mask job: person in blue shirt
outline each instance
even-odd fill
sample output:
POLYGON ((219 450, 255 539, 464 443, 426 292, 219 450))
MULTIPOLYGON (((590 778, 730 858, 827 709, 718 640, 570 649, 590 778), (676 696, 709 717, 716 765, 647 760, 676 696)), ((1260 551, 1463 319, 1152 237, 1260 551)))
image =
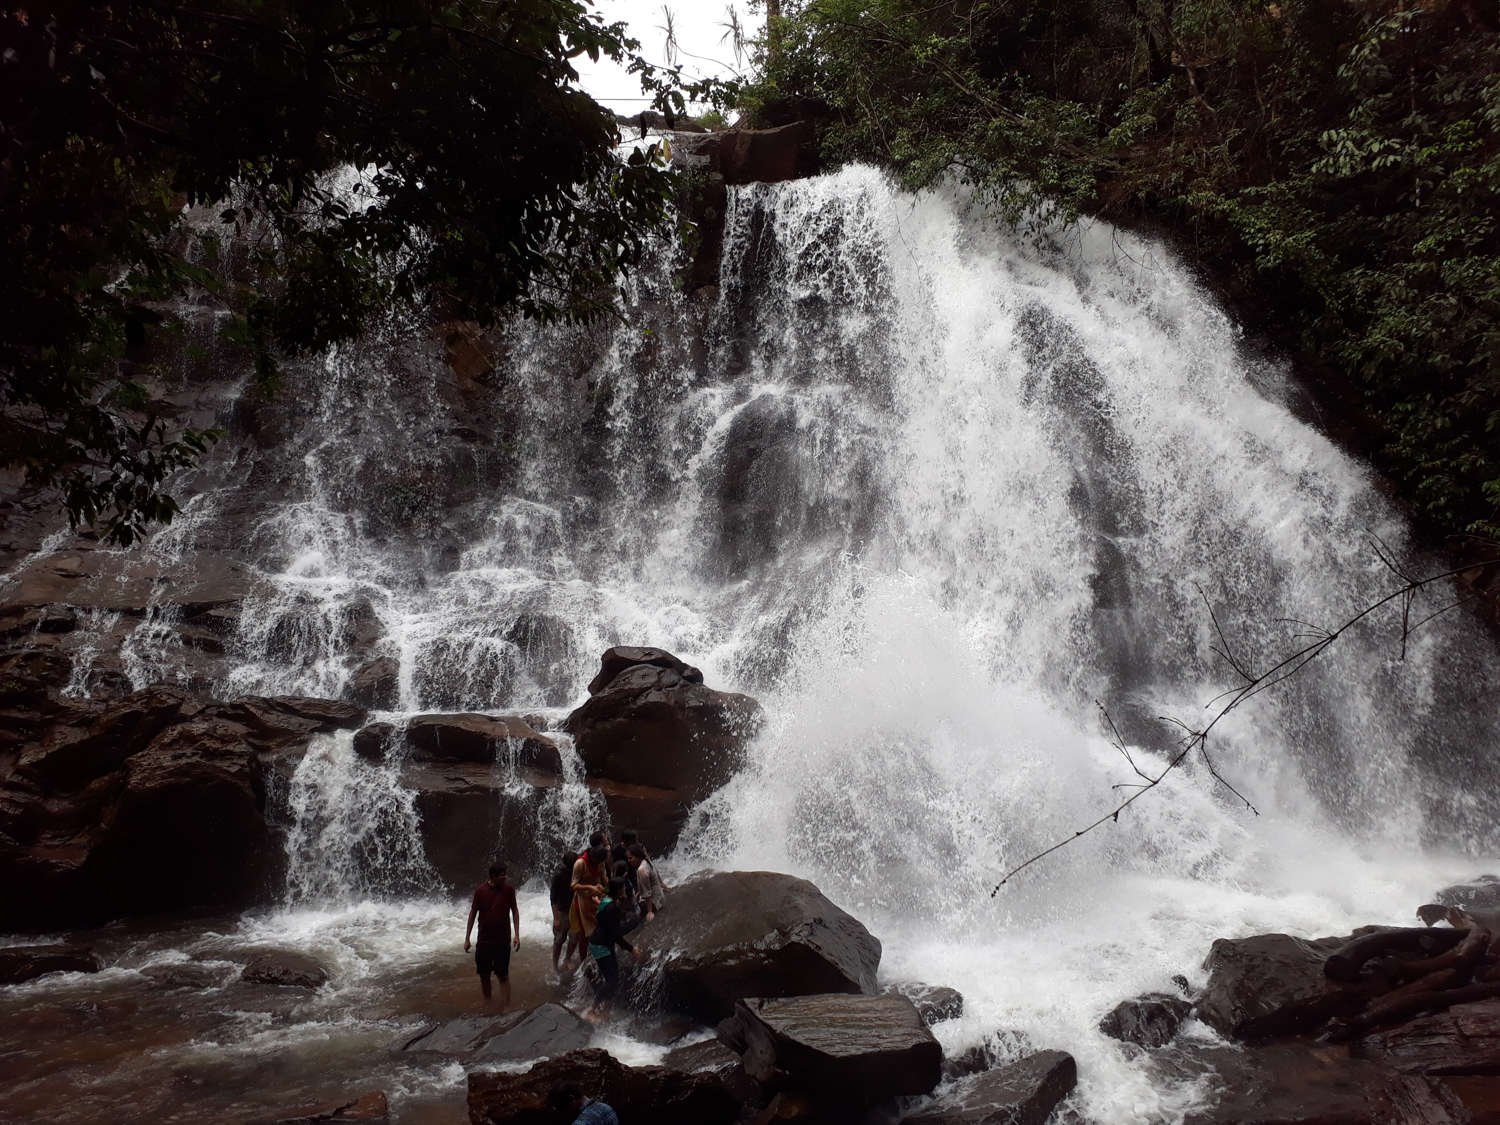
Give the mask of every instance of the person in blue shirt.
POLYGON ((596 1004, 590 1016, 596 1020, 605 1013, 619 983, 619 966, 615 951, 617 944, 630 952, 639 961, 639 953, 624 936, 628 923, 623 906, 626 884, 622 878, 611 878, 606 894, 600 899, 597 911, 595 928, 588 938, 588 951, 594 960, 600 976, 596 991, 596 1004))
POLYGON ((553 1088, 548 1095, 548 1107, 558 1116, 558 1120, 569 1125, 619 1125, 619 1119, 614 1110, 602 1101, 586 1099, 580 1086, 575 1083, 563 1083, 553 1088))

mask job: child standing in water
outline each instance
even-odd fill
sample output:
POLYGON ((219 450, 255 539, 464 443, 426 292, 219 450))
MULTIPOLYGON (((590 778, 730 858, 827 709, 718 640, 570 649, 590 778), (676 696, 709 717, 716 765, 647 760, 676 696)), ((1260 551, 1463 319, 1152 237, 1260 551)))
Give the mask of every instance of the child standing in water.
POLYGON ((596 1021, 605 1015, 619 985, 619 963, 614 949, 618 945, 628 950, 637 961, 641 955, 624 936, 625 919, 621 902, 626 890, 625 880, 621 878, 610 879, 607 892, 598 904, 595 929, 589 939, 588 949, 601 976, 596 986, 596 1002, 588 1017, 596 1021))

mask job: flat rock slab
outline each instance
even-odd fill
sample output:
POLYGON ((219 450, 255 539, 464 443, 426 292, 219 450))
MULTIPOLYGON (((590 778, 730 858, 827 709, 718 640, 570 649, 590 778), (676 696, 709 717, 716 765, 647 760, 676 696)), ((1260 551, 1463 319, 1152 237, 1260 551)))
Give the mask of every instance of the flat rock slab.
POLYGON ((912 1125, 1044 1125, 1059 1104, 1076 1087, 1077 1075, 1075 1059, 1065 1052, 1049 1050, 1040 1052, 961 1081, 931 1106, 904 1120, 912 1125))
POLYGON ((1161 993, 1149 993, 1122 1002, 1102 1018, 1098 1026, 1100 1031, 1114 1038, 1149 1048, 1161 1047, 1172 1040, 1181 1024, 1192 1009, 1192 1004, 1183 998, 1161 993))
POLYGON ((327 983, 329 976, 327 969, 313 957, 294 951, 275 950, 259 953, 252 957, 241 973, 241 979, 247 982, 277 986, 316 989, 327 983))
POLYGON ((1187 1117, 1185 1125, 1463 1125, 1472 1119, 1460 1100, 1441 1080, 1398 1073, 1378 1063, 1350 1057, 1346 1048, 1297 1042, 1236 1049, 1199 1046, 1167 1048, 1167 1054, 1176 1056, 1174 1068, 1178 1076, 1208 1076, 1211 1104, 1187 1117))
POLYGON ((667 908, 632 937, 659 958, 666 1004, 710 1021, 730 1014, 736 1000, 749 997, 766 998, 836 992, 873 992, 881 953, 880 943, 859 921, 830 902, 811 882, 786 875, 767 872, 723 872, 692 879, 671 891, 667 908))
POLYGON ((741 1102, 714 1073, 654 1067, 626 1067, 603 1050, 585 1049, 550 1058, 521 1073, 474 1071, 468 1075, 468 1108, 471 1125, 555 1125, 560 1119, 546 1107, 550 1089, 563 1082, 577 1083, 588 1098, 604 1101, 615 1110, 622 1125, 729 1125, 739 1117, 741 1102))
POLYGON ((548 1003, 521 1014, 512 1022, 486 1035, 471 1057, 471 1061, 479 1063, 515 1062, 556 1056, 587 1046, 592 1037, 592 1026, 569 1009, 556 1003, 548 1003))
POLYGON ((574 1012, 560 1004, 547 1003, 531 1009, 494 1016, 463 1017, 434 1025, 398 1044, 400 1052, 464 1058, 475 1063, 507 1063, 555 1056, 586 1046, 593 1035, 591 1026, 574 1012))
POLYGON ((1198 1018, 1225 1036, 1250 1041, 1315 1031, 1331 1018, 1348 1015, 1360 1009, 1368 997, 1360 987, 1337 984, 1324 975, 1324 961, 1352 939, 1346 938, 1300 939, 1282 934, 1269 934, 1240 939, 1220 939, 1214 942, 1204 966, 1210 976, 1196 1007, 1198 1018))
POLYGON ((51 973, 66 972, 95 973, 101 969, 100 961, 91 949, 82 946, 42 945, 38 946, 14 946, 0 949, 0 984, 14 984, 26 982, 51 973))
POLYGON ((1432 1075, 1478 1075, 1495 1076, 1497 1100, 1500 1100, 1500 1000, 1488 1000, 1477 1003, 1458 1005, 1443 1011, 1419 1017, 1393 1028, 1366 1036, 1354 1045, 1353 1050, 1358 1056, 1379 1061, 1405 1073, 1432 1075))
POLYGON ((833 993, 811 996, 745 999, 736 1003, 734 1021, 738 1031, 732 1038, 744 1043, 743 1062, 748 1075, 767 1083, 783 1073, 818 1092, 835 1092, 844 1099, 873 1104, 892 1097, 924 1094, 934 1089, 941 1077, 942 1051, 912 1002, 895 994, 871 996, 833 993))

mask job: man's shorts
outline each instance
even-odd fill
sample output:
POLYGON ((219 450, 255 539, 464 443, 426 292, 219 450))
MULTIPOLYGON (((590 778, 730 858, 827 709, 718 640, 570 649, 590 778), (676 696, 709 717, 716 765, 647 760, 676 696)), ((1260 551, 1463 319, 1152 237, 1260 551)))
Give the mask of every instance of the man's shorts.
POLYGON ((475 963, 478 974, 483 977, 494 973, 502 983, 507 980, 511 953, 511 945, 509 941, 492 942, 482 942, 475 946, 475 963))

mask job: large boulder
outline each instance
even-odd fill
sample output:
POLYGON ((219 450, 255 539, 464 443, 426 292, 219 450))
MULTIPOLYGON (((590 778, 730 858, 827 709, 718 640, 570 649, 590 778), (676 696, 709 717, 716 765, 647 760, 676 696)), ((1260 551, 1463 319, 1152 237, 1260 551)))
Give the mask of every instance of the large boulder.
POLYGON ((1468 910, 1485 912, 1500 911, 1500 876, 1485 873, 1467 882, 1451 885, 1437 892, 1433 901, 1445 906, 1455 906, 1468 910))
POLYGON ((938 986, 915 982, 897 982, 887 987, 885 991, 900 994, 910 1000, 916 1007, 925 1023, 929 1025, 960 1017, 964 1010, 964 998, 958 990, 947 986, 938 986))
POLYGON ((1210 975, 1196 1009, 1199 1019, 1227 1037, 1250 1041, 1304 1033, 1318 1029, 1331 1018, 1350 1015, 1362 1008, 1370 994, 1360 983, 1336 983, 1325 976, 1324 961, 1352 939, 1348 938, 1301 939, 1282 934, 1267 934, 1241 939, 1220 939, 1214 942, 1204 966, 1210 975))
POLYGON ((57 945, 34 946, 15 946, 0 948, 0 985, 23 983, 51 973, 66 972, 95 973, 101 969, 99 958, 88 947, 57 945))
POLYGON ((1075 1088, 1077 1076, 1075 1059, 1065 1052, 1048 1049, 957 1082, 931 1105, 904 1120, 912 1125, 1045 1125, 1061 1101, 1075 1088))
POLYGON ((758 1100, 761 1094, 760 1087, 746 1072, 739 1053, 715 1038, 675 1048, 662 1057, 661 1063, 663 1067, 694 1073, 710 1073, 718 1077, 744 1104, 758 1100))
POLYGON ((605 1102, 615 1110, 622 1125, 729 1125, 737 1119, 742 1103, 712 1071, 690 1071, 660 1067, 633 1068, 623 1065, 601 1049, 582 1049, 548 1059, 521 1073, 473 1071, 468 1076, 468 1118, 473 1125, 556 1125, 557 1118, 546 1105, 551 1088, 565 1082, 578 1083, 587 1097, 605 1102))
POLYGON ((734 1008, 733 1025, 720 1035, 737 1046, 743 1044, 743 1067, 751 1077, 764 1084, 784 1077, 832 1102, 875 1104, 890 1098, 929 1093, 941 1079, 942 1050, 913 1004, 900 994, 861 995, 841 993, 738 1000, 734 1008))
POLYGON ((568 716, 563 728, 572 735, 588 774, 621 782, 676 790, 683 802, 694 803, 727 781, 741 763, 743 747, 758 729, 763 716, 758 703, 748 696, 712 690, 691 676, 694 671, 661 649, 613 649, 607 652, 591 698, 568 716), (654 662, 621 659, 617 653, 653 654, 654 662))
POLYGON ((673 889, 666 909, 634 935, 637 944, 658 956, 663 995, 668 1005, 709 1020, 728 1015, 737 1000, 749 997, 784 997, 833 992, 873 993, 881 952, 880 942, 856 919, 829 901, 812 883, 792 876, 767 872, 725 872, 699 876, 673 889))
POLYGON ((1192 1004, 1183 998, 1161 993, 1149 993, 1123 1001, 1102 1018, 1098 1026, 1100 1031, 1114 1038, 1148 1048, 1161 1047, 1172 1040, 1181 1024, 1192 1009, 1192 1004))

